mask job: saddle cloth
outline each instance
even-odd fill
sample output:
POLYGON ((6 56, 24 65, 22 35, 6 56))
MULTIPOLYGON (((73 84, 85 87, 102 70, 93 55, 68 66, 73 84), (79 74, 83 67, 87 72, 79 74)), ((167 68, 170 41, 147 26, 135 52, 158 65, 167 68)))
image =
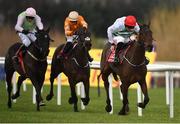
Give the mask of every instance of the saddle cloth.
MULTIPOLYGON (((109 50, 108 55, 106 59, 107 62, 114 62, 115 54, 116 46, 114 45, 113 44, 109 50)), ((131 45, 127 45, 126 47, 119 51, 118 56, 120 65, 123 61, 124 59, 124 57, 122 56, 126 55, 127 52, 130 46, 131 45)))

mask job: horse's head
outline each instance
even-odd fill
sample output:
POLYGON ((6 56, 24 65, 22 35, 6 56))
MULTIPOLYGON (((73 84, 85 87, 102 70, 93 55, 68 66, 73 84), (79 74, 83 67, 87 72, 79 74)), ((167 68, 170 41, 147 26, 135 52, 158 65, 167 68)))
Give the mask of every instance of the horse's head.
POLYGON ((37 29, 37 32, 35 34, 36 38, 37 38, 35 43, 34 43, 40 54, 40 57, 43 58, 44 58, 48 55, 49 51, 49 46, 51 41, 54 41, 50 38, 49 33, 50 29, 49 28, 46 30, 41 30, 37 29))
POLYGON ((140 28, 138 41, 143 45, 144 45, 145 49, 146 50, 150 52, 151 52, 153 48, 153 43, 152 45, 153 41, 152 32, 150 28, 150 24, 147 25, 145 24, 141 25, 140 24, 140 28))
POLYGON ((90 50, 92 45, 91 42, 91 34, 87 29, 83 28, 79 28, 75 33, 76 36, 77 34, 78 38, 77 39, 79 43, 83 45, 87 50, 90 50))

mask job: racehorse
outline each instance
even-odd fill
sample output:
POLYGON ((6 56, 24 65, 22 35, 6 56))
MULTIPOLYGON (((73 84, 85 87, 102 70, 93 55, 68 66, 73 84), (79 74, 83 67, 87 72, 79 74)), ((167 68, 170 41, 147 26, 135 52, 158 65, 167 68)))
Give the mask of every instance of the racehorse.
POLYGON ((81 28, 79 28, 76 32, 77 38, 76 36, 77 39, 72 50, 69 53, 68 58, 57 59, 57 57, 61 50, 63 49, 64 45, 65 44, 60 45, 55 51, 52 61, 50 79, 51 85, 50 92, 47 96, 46 98, 48 101, 51 100, 54 94, 53 93, 53 84, 54 80, 59 74, 63 72, 68 78, 68 81, 70 86, 71 92, 71 96, 68 101, 70 105, 71 104, 74 104, 74 112, 78 112, 78 108, 77 105, 78 99, 76 94, 75 87, 78 82, 83 82, 85 89, 85 98, 81 98, 82 101, 84 105, 88 105, 89 101, 90 101, 89 94, 89 88, 90 68, 87 55, 88 54, 88 50, 90 50, 91 46, 90 32, 81 28))
POLYGON ((14 99, 15 99, 20 96, 20 87, 23 81, 27 78, 29 78, 35 88, 36 92, 36 96, 37 110, 40 111, 40 106, 41 104, 44 105, 42 101, 41 92, 41 88, 42 88, 45 76, 45 74, 47 67, 47 56, 49 52, 49 45, 51 40, 48 33, 49 33, 49 29, 45 30, 41 30, 37 29, 37 31, 35 34, 36 38, 37 37, 36 41, 31 43, 30 45, 27 49, 23 56, 22 57, 22 52, 20 52, 20 57, 18 57, 19 62, 15 62, 14 59, 13 59, 16 54, 16 53, 22 45, 22 43, 16 43, 14 44, 9 48, 5 58, 5 69, 7 86, 8 96, 8 107, 11 108, 12 106, 11 98, 14 99), (18 86, 17 92, 13 95, 11 96, 12 87, 12 83, 11 82, 13 74, 16 70, 20 75, 18 78, 17 86, 18 86))
POLYGON ((137 36, 137 41, 133 41, 128 45, 124 51, 123 59, 122 63, 115 64, 111 62, 107 62, 107 60, 111 51, 110 46, 111 48, 111 44, 109 43, 106 44, 103 50, 101 58, 101 64, 100 62, 101 68, 101 72, 99 76, 98 77, 98 81, 100 76, 102 73, 102 79, 104 82, 104 84, 107 96, 106 102, 107 104, 105 108, 108 113, 112 110, 111 102, 109 96, 109 85, 108 76, 112 73, 114 77, 115 80, 118 80, 117 74, 119 76, 122 83, 120 87, 121 87, 121 91, 123 96, 123 105, 121 109, 118 114, 121 115, 126 115, 128 111, 129 113, 128 98, 128 89, 130 85, 136 82, 140 84, 142 91, 144 95, 144 100, 142 103, 138 103, 138 107, 145 108, 146 104, 149 102, 149 98, 147 88, 145 77, 146 77, 147 69, 145 62, 145 52, 146 50, 151 51, 153 46, 152 43, 153 41, 152 32, 150 29, 150 24, 146 25, 147 24, 144 24, 140 26, 140 31, 138 35, 137 36))

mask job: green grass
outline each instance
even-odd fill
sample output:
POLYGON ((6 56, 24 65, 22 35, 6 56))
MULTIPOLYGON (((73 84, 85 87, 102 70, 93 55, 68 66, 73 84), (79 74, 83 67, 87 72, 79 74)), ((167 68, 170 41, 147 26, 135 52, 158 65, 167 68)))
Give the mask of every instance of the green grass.
MULTIPOLYGON (((58 106, 56 103, 56 96, 49 102, 46 101, 46 106, 42 107, 40 112, 36 112, 36 106, 32 102, 32 86, 28 84, 27 92, 21 91, 21 95, 13 105, 11 109, 7 109, 7 94, 5 90, 5 86, 4 82, 0 82, 0 123, 5 122, 5 123, 10 122, 18 122, 16 123, 25 122, 52 122, 50 123, 57 122, 61 122, 72 123, 70 122, 81 123, 88 122, 95 123, 104 123, 102 122, 109 123, 115 122, 121 123, 119 122, 128 123, 155 123, 153 122, 160 123, 175 123, 180 122, 180 90, 175 88, 174 97, 175 101, 174 106, 175 113, 174 114, 175 117, 172 119, 169 118, 169 107, 165 103, 165 88, 151 89, 149 90, 150 102, 147 106, 143 111, 143 116, 138 118, 137 114, 136 99, 136 90, 129 89, 129 95, 130 113, 126 116, 121 116, 117 115, 123 103, 119 99, 119 93, 116 87, 113 92, 114 102, 114 114, 111 115, 105 112, 105 101, 106 97, 104 88, 101 89, 101 97, 97 97, 97 88, 90 88, 90 96, 91 100, 89 104, 84 111, 80 109, 80 102, 78 105, 80 112, 73 112, 73 106, 68 103, 68 99, 70 95, 69 87, 63 86, 62 89, 62 105, 58 106)), ((49 86, 45 86, 43 93, 43 97, 44 99, 49 90, 49 86)), ((56 94, 56 88, 54 92, 56 94)))

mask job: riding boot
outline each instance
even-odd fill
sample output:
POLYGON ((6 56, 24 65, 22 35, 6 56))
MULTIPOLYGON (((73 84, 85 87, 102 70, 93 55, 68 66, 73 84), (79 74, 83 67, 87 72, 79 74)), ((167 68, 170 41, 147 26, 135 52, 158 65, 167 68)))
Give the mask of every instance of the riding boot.
POLYGON ((92 62, 94 60, 90 55, 88 51, 87 54, 87 55, 89 62, 92 62))
POLYGON ((73 46, 71 42, 67 42, 64 47, 62 51, 61 51, 57 57, 59 59, 63 58, 67 58, 67 55, 70 50, 72 47, 73 46))
POLYGON ((119 61, 119 51, 123 49, 124 45, 125 44, 121 42, 119 43, 118 43, 116 48, 114 61, 116 63, 120 62, 119 61))
POLYGON ((17 51, 14 57, 13 58, 16 63, 19 63, 18 57, 20 56, 20 52, 22 52, 22 56, 24 56, 26 52, 26 46, 23 44, 22 44, 17 51))

